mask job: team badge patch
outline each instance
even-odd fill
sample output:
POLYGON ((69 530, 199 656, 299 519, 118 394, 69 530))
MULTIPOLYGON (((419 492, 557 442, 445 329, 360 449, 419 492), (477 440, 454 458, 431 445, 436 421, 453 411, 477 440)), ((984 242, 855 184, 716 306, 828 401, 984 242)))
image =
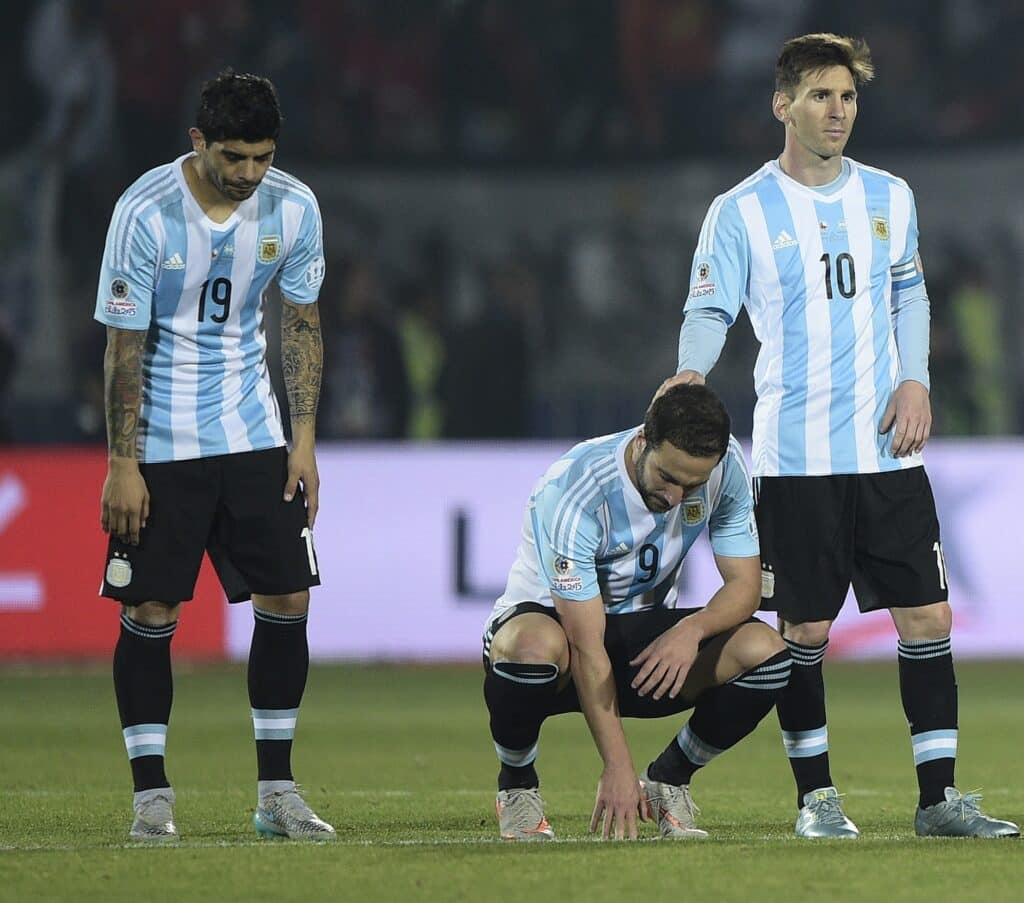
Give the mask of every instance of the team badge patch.
POLYGON ((130 293, 130 286, 123 278, 115 278, 111 283, 110 288, 110 292, 113 297, 117 299, 122 299, 127 298, 130 293))
POLYGON ((872 230, 875 236, 880 240, 885 241, 889 241, 889 228, 888 221, 883 217, 877 216, 872 218, 872 230))
POLYGON ((106 568, 105 579, 108 586, 119 588, 123 588, 131 582, 133 574, 132 567, 128 560, 116 557, 110 559, 106 568))
POLYGON ((697 269, 697 276, 699 280, 706 281, 710 276, 711 272, 711 268, 710 264, 706 262, 702 262, 697 269))
POLYGON ((696 500, 684 502, 683 507, 683 515, 684 523, 688 526, 694 526, 703 522, 705 518, 705 510, 703 500, 696 500))
POLYGON ((279 236, 266 236, 259 239, 258 254, 258 259, 260 263, 269 264, 278 260, 281 253, 281 240, 279 236))
POLYGON ((574 566, 572 561, 562 556, 557 556, 554 561, 554 565, 555 569, 560 576, 564 576, 568 574, 572 571, 574 566))

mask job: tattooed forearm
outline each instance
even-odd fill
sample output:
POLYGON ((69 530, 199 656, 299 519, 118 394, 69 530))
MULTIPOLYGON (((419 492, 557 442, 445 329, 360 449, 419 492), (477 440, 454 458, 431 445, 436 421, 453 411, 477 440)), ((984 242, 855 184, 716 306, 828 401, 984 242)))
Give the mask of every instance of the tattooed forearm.
POLYGON ((282 306, 282 359, 284 380, 293 424, 314 422, 320 393, 323 358, 323 351, 319 312, 317 303, 298 305, 285 301, 282 306))
POLYGON ((147 334, 145 330, 125 330, 108 326, 104 366, 105 405, 109 452, 112 457, 136 458, 136 438, 142 398, 142 360, 147 334))

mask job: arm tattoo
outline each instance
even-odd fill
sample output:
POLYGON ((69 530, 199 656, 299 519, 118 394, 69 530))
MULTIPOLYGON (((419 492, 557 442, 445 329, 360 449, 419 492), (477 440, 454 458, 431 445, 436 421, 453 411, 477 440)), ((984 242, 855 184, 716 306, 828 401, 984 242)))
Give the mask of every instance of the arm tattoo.
POLYGON ((110 456, 136 458, 136 438, 142 399, 142 359, 147 337, 146 330, 126 330, 108 326, 104 366, 105 405, 109 452, 110 456))
POLYGON ((282 307, 282 359, 284 380, 287 392, 291 419, 295 423, 314 422, 319 398, 323 360, 323 350, 319 311, 316 303, 297 305, 284 300, 282 307))

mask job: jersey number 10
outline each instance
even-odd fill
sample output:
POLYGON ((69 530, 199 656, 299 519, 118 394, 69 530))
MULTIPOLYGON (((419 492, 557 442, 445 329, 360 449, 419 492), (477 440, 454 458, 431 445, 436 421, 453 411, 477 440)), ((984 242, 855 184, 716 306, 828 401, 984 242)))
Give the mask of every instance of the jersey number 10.
MULTIPOLYGON (((835 257, 835 267, 836 283, 841 296, 848 299, 853 297, 856 293, 856 277, 854 261, 850 253, 842 252, 835 257)), ((833 300, 833 283, 832 278, 833 270, 832 257, 826 253, 821 256, 820 261, 824 264, 825 270, 824 274, 827 299, 833 300)))

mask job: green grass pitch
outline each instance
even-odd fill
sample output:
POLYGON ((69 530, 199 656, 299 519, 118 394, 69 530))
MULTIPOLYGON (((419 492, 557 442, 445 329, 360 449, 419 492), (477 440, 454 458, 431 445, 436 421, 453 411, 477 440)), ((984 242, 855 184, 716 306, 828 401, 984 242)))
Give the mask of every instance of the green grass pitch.
MULTIPOLYGON (((183 841, 169 849, 128 844, 131 786, 107 669, 0 668, 0 900, 479 900, 483 901, 780 900, 1017 900, 1024 894, 1024 850, 1018 841, 921 840, 912 836, 916 786, 894 662, 827 665, 833 774, 863 835, 855 842, 810 843, 793 839, 794 793, 773 713, 752 737, 698 774, 692 786, 710 841, 684 843, 657 841, 651 824, 638 844, 594 842, 585 832, 600 764, 581 716, 563 716, 545 725, 538 762, 549 816, 561 843, 518 846, 497 841, 493 806, 495 765, 476 667, 314 666, 301 713, 294 757, 296 772, 314 808, 338 828, 338 843, 319 846, 257 840, 250 824, 255 801, 254 762, 243 666, 177 668, 167 767, 178 797, 176 819, 183 841)), ((1020 753, 1024 727, 1020 663, 960 663, 960 783, 963 790, 983 788, 987 812, 1024 821, 1024 770, 1020 753)), ((679 727, 679 722, 626 722, 637 766, 642 769, 679 727)))

